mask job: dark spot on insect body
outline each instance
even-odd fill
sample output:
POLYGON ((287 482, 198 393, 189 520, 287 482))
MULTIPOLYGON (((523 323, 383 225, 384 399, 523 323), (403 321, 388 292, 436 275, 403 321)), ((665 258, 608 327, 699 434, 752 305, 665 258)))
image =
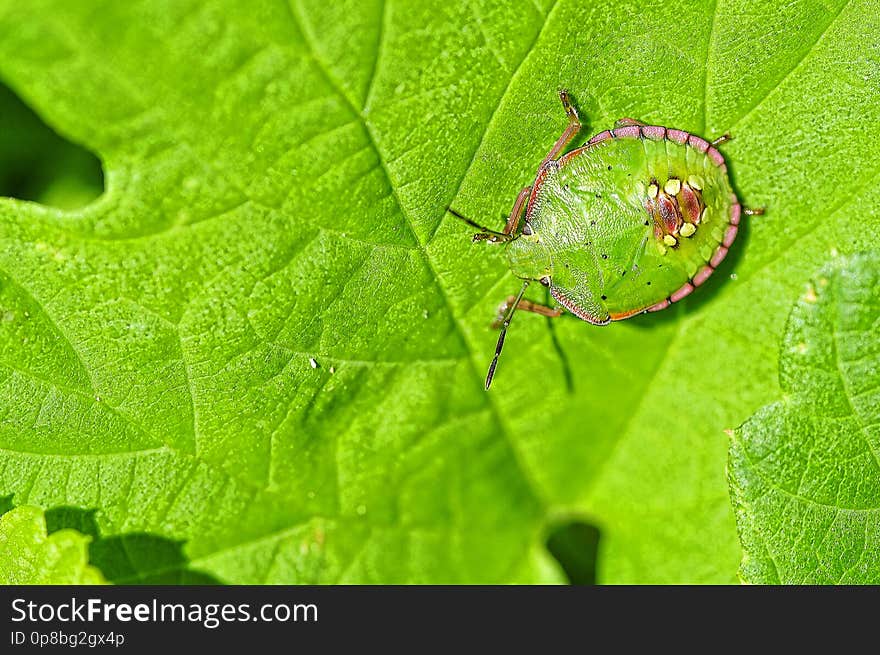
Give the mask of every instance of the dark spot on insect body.
POLYGON ((602 256, 601 254, 602 259, 606 259, 606 260, 608 259, 608 255, 603 253, 602 256))
POLYGON ((602 197, 601 193, 597 193, 596 195, 595 193, 595 198, 597 199, 601 199, 602 197))
POLYGON ((647 226, 649 226, 649 221, 645 220, 647 221, 644 221, 644 225, 647 226))
POLYGON ((569 269, 570 267, 569 263, 566 262, 563 264, 566 269, 569 269))
POLYGON ((606 295, 602 295, 601 298, 603 301, 608 299, 606 295))
POLYGON ((613 167, 610 165, 608 165, 607 168, 607 170, 611 171, 613 167))
POLYGON ((647 281, 647 286, 650 286, 651 285, 651 281, 647 281))
POLYGON ((590 223, 591 226, 595 226, 596 225, 596 221, 595 220, 591 220, 590 223))

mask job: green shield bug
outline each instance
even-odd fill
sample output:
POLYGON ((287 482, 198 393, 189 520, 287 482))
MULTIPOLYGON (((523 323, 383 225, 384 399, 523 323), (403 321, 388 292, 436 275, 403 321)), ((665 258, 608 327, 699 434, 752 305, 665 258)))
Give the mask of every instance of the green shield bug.
POLYGON ((501 330, 485 384, 490 387, 511 319, 517 309, 558 317, 566 310, 593 325, 603 325, 641 313, 658 311, 685 297, 707 280, 724 258, 735 239, 742 214, 761 214, 763 209, 743 209, 731 186, 724 158, 715 147, 730 138, 727 134, 711 142, 685 131, 647 124, 628 118, 617 120, 614 128, 598 133, 582 146, 560 156, 581 128, 577 113, 564 89, 559 94, 569 123, 540 165, 533 185, 521 189, 502 232, 483 227, 449 208, 449 212, 479 230, 473 240, 504 244, 511 273, 524 281, 521 290, 502 305, 496 324, 501 330), (532 280, 547 286, 560 307, 550 308, 522 298, 532 280))

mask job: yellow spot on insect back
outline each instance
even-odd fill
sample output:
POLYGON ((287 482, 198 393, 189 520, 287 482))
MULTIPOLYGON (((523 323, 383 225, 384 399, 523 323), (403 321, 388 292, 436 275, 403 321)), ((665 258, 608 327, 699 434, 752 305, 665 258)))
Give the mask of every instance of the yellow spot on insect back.
POLYGON ((657 184, 652 183, 647 187, 648 196, 652 198, 656 198, 659 192, 659 188, 657 184))
POLYGON ((671 178, 664 184, 664 189, 667 194, 674 196, 678 194, 681 189, 681 181, 675 178, 671 178))
POLYGON ((813 286, 808 286, 807 290, 804 295, 803 298, 804 301, 810 303, 815 303, 819 300, 815 290, 813 286))
POLYGON ((690 237, 696 232, 696 228, 693 224, 689 223, 684 223, 680 229, 679 232, 682 237, 690 237))
POLYGON ((668 234, 664 236, 663 241, 665 244, 671 247, 676 245, 677 241, 675 237, 670 234, 668 234))
POLYGON ((695 175, 690 175, 687 180, 688 185, 694 189, 698 190, 702 190, 703 186, 703 182, 701 178, 695 175))

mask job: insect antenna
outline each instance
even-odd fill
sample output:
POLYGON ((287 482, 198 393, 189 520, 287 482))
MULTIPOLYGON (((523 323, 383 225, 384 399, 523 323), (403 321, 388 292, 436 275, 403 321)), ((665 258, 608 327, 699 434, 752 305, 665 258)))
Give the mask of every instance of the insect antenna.
POLYGON ((446 211, 476 229, 480 230, 480 233, 474 236, 474 241, 483 240, 489 240, 494 242, 501 241, 509 241, 511 236, 502 232, 485 227, 466 217, 450 206, 446 206, 446 211))
POLYGON ((501 326, 501 331, 496 346, 495 353, 489 368, 485 384, 485 389, 488 390, 493 380, 498 360, 502 350, 507 330, 511 322, 513 316, 529 284, 529 280, 526 280, 515 299, 505 312, 501 326))

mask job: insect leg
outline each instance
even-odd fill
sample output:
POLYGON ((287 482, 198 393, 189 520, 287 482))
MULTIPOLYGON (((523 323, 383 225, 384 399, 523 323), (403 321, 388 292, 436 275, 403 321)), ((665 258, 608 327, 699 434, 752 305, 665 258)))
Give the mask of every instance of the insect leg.
MULTIPOLYGON (((519 310, 535 313, 544 316, 552 318, 561 316, 564 312, 563 308, 550 307, 546 305, 534 302, 524 298, 519 301, 517 308, 519 310)), ((511 294, 499 307, 496 317, 492 324, 493 329, 498 329, 503 323, 504 317, 517 297, 511 294)))
POLYGON ((526 201, 531 191, 531 187, 526 186, 521 190, 516 200, 503 232, 505 234, 515 236, 521 214, 526 201))
POLYGON ((729 133, 725 133, 710 142, 712 146, 717 146, 733 139, 733 137, 729 133))
POLYGON ((542 162, 541 166, 554 159, 560 154, 581 129, 581 124, 576 110, 572 104, 567 90, 564 89, 560 91, 560 98, 569 120, 569 124, 542 162))
POLYGON ((486 240, 493 243, 510 241, 513 237, 506 232, 499 232, 483 226, 464 216, 452 208, 447 206, 446 211, 469 225, 481 231, 473 236, 473 242, 486 240))
POLYGON ((743 212, 747 215, 751 216, 758 215, 762 215, 766 212, 764 207, 753 208, 749 208, 743 207, 743 212))
POLYGON ((518 294, 509 305, 504 313, 503 319, 501 323, 501 332, 497 341, 494 356, 489 367, 485 384, 485 390, 489 389, 494 376, 498 360, 502 350, 507 331, 512 319, 513 315, 518 307, 529 284, 529 280, 525 280, 518 294))
POLYGON ((647 124, 634 118, 624 117, 617 120, 614 125, 615 128, 633 126, 644 126, 647 124))

